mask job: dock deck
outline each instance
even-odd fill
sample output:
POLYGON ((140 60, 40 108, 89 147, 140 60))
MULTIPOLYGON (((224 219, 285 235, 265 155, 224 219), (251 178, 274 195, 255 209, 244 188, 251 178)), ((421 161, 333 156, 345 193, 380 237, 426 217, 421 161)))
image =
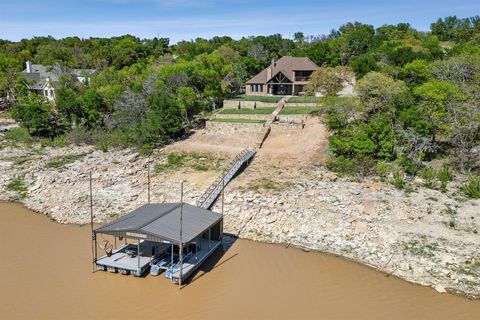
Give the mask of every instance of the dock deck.
POLYGON ((112 252, 111 256, 106 255, 96 260, 97 270, 101 270, 113 272, 118 272, 124 274, 132 274, 136 276, 140 276, 145 272, 146 272, 153 258, 164 252, 171 247, 167 244, 157 243, 149 241, 142 241, 140 244, 140 255, 137 256, 137 251, 138 249, 136 244, 126 244, 118 248, 112 252), (134 252, 134 255, 128 255, 127 250, 134 252))

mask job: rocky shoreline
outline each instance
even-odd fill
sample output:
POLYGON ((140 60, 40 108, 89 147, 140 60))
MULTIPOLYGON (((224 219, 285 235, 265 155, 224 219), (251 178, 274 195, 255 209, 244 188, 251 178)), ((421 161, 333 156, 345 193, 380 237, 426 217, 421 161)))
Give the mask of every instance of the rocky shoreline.
MULTIPOLYGON (((225 213, 225 231, 249 239, 295 246, 339 255, 412 282, 433 287, 440 292, 448 291, 479 298, 480 291, 480 200, 465 201, 435 190, 421 188, 409 194, 382 183, 369 181, 355 182, 340 179, 319 168, 313 168, 302 178, 277 189, 267 190, 252 190, 231 186, 226 189, 224 205, 225 213)), ((123 214, 147 202, 146 175, 148 165, 152 167, 166 162, 165 154, 160 149, 148 158, 129 150, 102 152, 88 146, 53 148, 3 146, 0 150, 0 201, 19 201, 32 210, 48 215, 59 223, 89 223, 89 171, 93 173, 95 222, 104 222, 123 214)), ((179 181, 185 177, 185 201, 193 204, 219 172, 214 170, 198 171, 189 167, 182 167, 171 171, 157 173, 152 178, 152 202, 179 201, 179 181)), ((220 211, 220 201, 216 202, 214 210, 220 211)))

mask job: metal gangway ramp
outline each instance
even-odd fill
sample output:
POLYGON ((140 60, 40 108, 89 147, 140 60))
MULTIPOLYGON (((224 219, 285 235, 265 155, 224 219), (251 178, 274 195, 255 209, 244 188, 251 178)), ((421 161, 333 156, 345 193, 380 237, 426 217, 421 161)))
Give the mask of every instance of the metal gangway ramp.
POLYGON ((205 209, 209 209, 220 194, 225 186, 229 183, 242 166, 250 160, 256 153, 256 149, 245 149, 233 159, 228 168, 221 173, 220 175, 210 186, 199 199, 197 202, 197 206, 205 209))

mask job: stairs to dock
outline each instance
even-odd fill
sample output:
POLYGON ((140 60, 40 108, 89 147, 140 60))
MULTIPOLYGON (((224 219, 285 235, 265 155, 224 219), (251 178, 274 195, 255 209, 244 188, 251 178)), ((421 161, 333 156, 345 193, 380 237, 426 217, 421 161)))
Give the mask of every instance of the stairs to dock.
POLYGON ((197 206, 205 209, 209 209, 213 204, 224 188, 233 178, 237 172, 241 169, 243 165, 247 163, 256 153, 256 149, 245 149, 233 159, 227 169, 223 171, 220 175, 210 186, 199 199, 197 202, 197 206))
MULTIPOLYGON (((204 209, 209 209, 213 204, 224 188, 233 178, 240 169, 252 159, 257 152, 257 149, 246 148, 232 160, 227 169, 223 171, 220 175, 210 186, 198 200, 196 205, 204 209)), ((278 103, 269 120, 266 121, 263 132, 262 132, 256 145, 258 149, 262 148, 264 142, 267 138, 271 131, 271 125, 276 120, 278 115, 284 107, 290 96, 284 96, 278 103)))

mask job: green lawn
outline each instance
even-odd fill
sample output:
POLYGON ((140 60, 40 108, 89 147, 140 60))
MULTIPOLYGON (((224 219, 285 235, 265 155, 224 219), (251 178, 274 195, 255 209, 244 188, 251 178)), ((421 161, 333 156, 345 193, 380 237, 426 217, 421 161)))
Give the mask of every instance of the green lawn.
POLYGON ((213 122, 217 122, 234 123, 249 123, 262 124, 266 122, 265 120, 249 119, 229 119, 215 118, 217 119, 212 119, 209 121, 213 122))
POLYGON ((274 108, 259 108, 255 109, 224 109, 219 112, 221 114, 236 114, 257 115, 267 115, 272 113, 276 109, 274 108))
POLYGON ((304 96, 301 96, 297 97, 293 97, 288 100, 289 103, 319 103, 322 101, 322 97, 304 96))
POLYGON ((283 97, 281 96, 248 96, 242 95, 244 96, 238 96, 234 98, 233 98, 229 100, 240 101, 254 101, 272 103, 276 103, 280 101, 283 97))
POLYGON ((320 109, 319 107, 312 107, 304 106, 301 106, 297 107, 285 107, 280 113, 280 115, 296 115, 309 114, 320 109))

